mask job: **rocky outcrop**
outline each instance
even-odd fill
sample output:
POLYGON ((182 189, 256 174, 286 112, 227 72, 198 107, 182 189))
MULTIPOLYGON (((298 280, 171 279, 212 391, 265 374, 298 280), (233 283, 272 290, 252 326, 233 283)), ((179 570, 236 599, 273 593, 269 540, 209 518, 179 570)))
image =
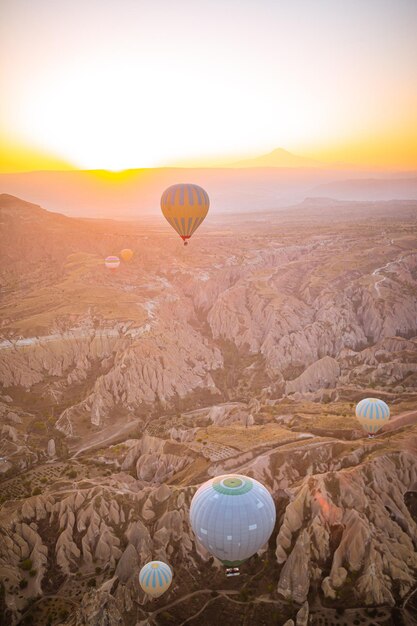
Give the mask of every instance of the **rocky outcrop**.
POLYGON ((140 441, 132 444, 123 461, 121 467, 122 470, 128 470, 134 467, 138 478, 143 481, 161 484, 173 476, 176 472, 180 471, 194 460, 196 454, 186 447, 178 443, 156 438, 145 434, 140 441))
POLYGON ((115 599, 108 591, 91 591, 85 594, 82 599, 80 608, 76 611, 75 622, 76 626, 121 626, 125 623, 120 612, 115 599))
POLYGON ((281 271, 270 268, 262 273, 249 271, 245 276, 219 295, 208 314, 208 319, 214 336, 232 340, 237 346, 262 355, 266 360, 268 371, 272 377, 289 366, 307 366, 318 361, 324 356, 336 358, 341 351, 348 349, 357 350, 367 344, 370 337, 374 343, 398 334, 408 334, 416 331, 417 302, 409 290, 404 290, 404 281, 415 290, 416 284, 414 273, 417 262, 417 254, 404 255, 399 262, 391 264, 390 277, 384 288, 387 292, 382 305, 376 290, 366 286, 366 277, 353 282, 351 276, 335 277, 333 282, 318 283, 313 292, 309 284, 315 263, 315 250, 311 249, 304 259, 304 263, 310 263, 309 272, 302 262, 289 264, 281 271))
POLYGON ((217 426, 227 426, 233 423, 241 423, 244 425, 249 425, 253 424, 253 417, 250 416, 249 408, 244 403, 230 403, 212 406, 208 413, 208 418, 210 422, 217 426))
MULTIPOLYGON (((298 537, 294 547, 286 560, 279 579, 277 590, 286 600, 291 599, 300 604, 306 600, 309 591, 311 574, 309 564, 311 552, 309 535, 306 531, 302 531, 298 537)), ((277 554, 278 561, 281 555, 277 554)))
POLYGON ((129 543, 126 548, 121 557, 118 563, 115 572, 115 576, 123 583, 125 583, 132 578, 132 572, 137 572, 139 564, 138 557, 138 552, 133 544, 129 543))
POLYGON ((287 382, 285 392, 288 394, 298 392, 302 393, 315 391, 319 389, 331 387, 335 386, 340 373, 340 368, 338 362, 333 358, 326 356, 308 367, 300 376, 293 380, 287 382))
POLYGON ((417 474, 417 460, 413 455, 404 453, 383 456, 347 471, 333 472, 305 479, 287 508, 277 539, 277 561, 284 564, 278 584, 278 591, 285 597, 294 597, 299 603, 306 600, 311 580, 320 580, 325 562, 332 559, 330 575, 322 579, 322 588, 325 595, 334 599, 347 582, 355 579, 356 583, 351 587, 357 602, 368 605, 383 604, 394 604, 396 595, 403 598, 414 585, 414 570, 417 566, 417 554, 415 542, 417 527, 404 502, 404 493, 417 474))
MULTIPOLYGON (((188 560, 195 568, 193 545, 194 540, 188 520, 189 493, 173 490, 164 485, 139 491, 131 489, 131 477, 119 474, 113 485, 79 488, 69 493, 55 493, 31 497, 17 508, 13 516, 2 514, 0 518, 0 575, 7 573, 9 580, 19 582, 22 576, 20 566, 22 559, 30 558, 37 573, 31 581, 30 593, 35 596, 42 593, 42 582, 47 572, 48 564, 53 563, 66 575, 80 571, 85 575, 94 575, 97 566, 107 572, 114 572, 114 576, 124 585, 137 578, 138 569, 153 556, 169 562, 169 556, 174 550, 180 553, 185 565, 188 560), (55 533, 54 542, 49 540, 51 530, 55 533)), ((78 619, 85 619, 85 615, 90 614, 95 618, 95 606, 102 611, 107 606, 117 608, 112 597, 103 596, 103 601, 95 605, 95 594, 90 594, 83 599, 78 619)), ((25 603, 25 599, 16 599, 11 586, 6 587, 6 602, 18 615, 25 603)), ((97 620, 104 619, 105 613, 97 612, 97 620)), ((133 588, 135 598, 138 590, 133 588)))
POLYGON ((86 414, 90 416, 91 423, 97 426, 102 426, 116 405, 128 411, 143 410, 157 402, 166 407, 174 397, 183 398, 202 388, 208 394, 218 393, 210 372, 222 366, 222 358, 220 352, 216 349, 209 348, 201 336, 189 326, 172 321, 172 328, 162 328, 143 337, 118 354, 114 364, 107 373, 97 378, 92 393, 79 404, 64 411, 57 423, 57 428, 68 434, 77 433, 77 424, 86 414))
POLYGON ((47 449, 48 456, 52 458, 55 457, 56 453, 56 448, 54 439, 50 439, 48 442, 47 449))
POLYGON ((309 617, 309 605, 307 601, 305 601, 303 605, 299 610, 297 613, 296 618, 296 626, 306 626, 308 625, 309 617))
POLYGON ((346 350, 341 352, 339 359, 341 369, 340 384, 353 384, 363 386, 380 386, 403 385, 403 390, 407 387, 414 389, 413 376, 417 370, 417 339, 406 340, 400 337, 388 337, 361 351, 355 352, 346 350), (407 379, 411 380, 407 384, 407 379))
POLYGON ((41 339, 33 338, 24 344, 13 347, 0 349, 0 382, 4 387, 21 386, 28 390, 35 384, 50 376, 61 378, 67 377, 67 383, 71 384, 85 379, 89 370, 94 362, 111 356, 115 350, 123 344, 117 330, 110 329, 96 333, 90 330, 67 333, 59 333, 41 339))

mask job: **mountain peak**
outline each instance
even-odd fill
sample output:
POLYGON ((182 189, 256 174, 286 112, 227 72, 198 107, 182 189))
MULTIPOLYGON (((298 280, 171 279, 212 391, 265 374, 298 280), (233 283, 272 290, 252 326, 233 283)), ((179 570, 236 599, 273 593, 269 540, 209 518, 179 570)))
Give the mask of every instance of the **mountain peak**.
POLYGON ((320 162, 293 154, 280 146, 269 153, 249 159, 239 161, 233 164, 234 167, 286 167, 290 168, 311 167, 319 167, 323 166, 320 162))
POLYGON ((287 150, 281 147, 278 147, 270 152, 269 155, 284 155, 294 157, 294 155, 287 150))

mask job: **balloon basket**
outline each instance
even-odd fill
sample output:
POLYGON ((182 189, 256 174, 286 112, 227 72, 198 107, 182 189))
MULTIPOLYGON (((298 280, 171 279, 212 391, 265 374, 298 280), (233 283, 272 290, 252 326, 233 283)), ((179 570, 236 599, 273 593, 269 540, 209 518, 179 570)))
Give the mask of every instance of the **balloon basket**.
POLYGON ((226 568, 225 572, 227 577, 238 576, 240 575, 240 571, 238 567, 234 567, 230 568, 226 568))

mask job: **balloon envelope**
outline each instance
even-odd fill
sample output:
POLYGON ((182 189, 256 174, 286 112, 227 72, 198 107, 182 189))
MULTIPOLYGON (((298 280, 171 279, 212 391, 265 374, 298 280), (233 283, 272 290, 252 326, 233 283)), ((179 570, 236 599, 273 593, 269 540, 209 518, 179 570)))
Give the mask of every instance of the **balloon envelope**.
POLYGON ((126 261, 130 261, 133 256, 133 251, 130 249, 123 249, 120 254, 123 260, 126 261))
POLYGON ((120 266, 120 261, 119 257, 115 256, 108 256, 105 260, 105 266, 109 269, 116 269, 120 266))
POLYGON ((158 597, 167 591, 171 584, 172 580, 172 570, 166 563, 159 561, 152 561, 143 566, 139 574, 139 582, 143 590, 152 597, 158 597))
POLYGON ((363 429, 368 433, 371 434, 378 432, 388 421, 390 416, 390 411, 388 405, 382 400, 375 398, 365 398, 358 403, 356 407, 356 416, 363 429))
POLYGON ((161 198, 161 208, 163 215, 184 241, 185 244, 187 241, 204 220, 207 214, 210 205, 208 194, 200 186, 193 184, 177 184, 171 186, 165 190, 161 198))
POLYGON ((258 551, 268 540, 274 528, 276 517, 276 511, 274 502, 268 490, 260 483, 254 479, 242 475, 232 474, 215 477, 203 484, 197 491, 192 500, 190 508, 190 521, 194 532, 205 548, 227 566, 235 566, 246 560, 258 551))

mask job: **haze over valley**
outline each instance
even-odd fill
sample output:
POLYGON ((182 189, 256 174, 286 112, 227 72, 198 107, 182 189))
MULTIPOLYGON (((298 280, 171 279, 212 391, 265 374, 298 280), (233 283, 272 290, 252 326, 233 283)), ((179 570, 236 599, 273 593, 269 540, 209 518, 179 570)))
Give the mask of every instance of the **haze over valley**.
POLYGON ((238 212, 275 211, 303 201, 305 197, 325 197, 340 200, 390 201, 394 199, 417 200, 417 171, 370 168, 360 168, 344 164, 324 163, 293 154, 280 148, 268 154, 218 167, 171 167, 132 169, 120 171, 91 170, 41 171, 10 173, 0 173, 0 188, 18 197, 38 204, 51 211, 58 211, 69 216, 135 220, 145 215, 155 217, 162 190, 179 181, 192 181, 210 190, 212 214, 220 214, 238 212))

